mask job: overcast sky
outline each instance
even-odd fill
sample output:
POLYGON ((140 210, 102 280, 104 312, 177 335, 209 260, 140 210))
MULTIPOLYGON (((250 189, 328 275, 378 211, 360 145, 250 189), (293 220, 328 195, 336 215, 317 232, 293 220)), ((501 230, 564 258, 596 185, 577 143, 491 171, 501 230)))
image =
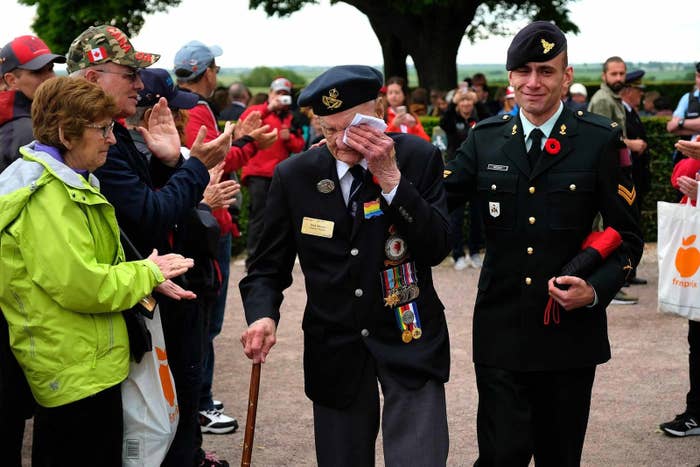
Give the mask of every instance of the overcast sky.
MULTIPOLYGON (((183 0, 181 4, 168 12, 148 16, 140 34, 131 39, 137 50, 161 54, 162 58, 156 66, 172 68, 175 53, 187 41, 197 39, 209 45, 216 44, 223 48, 224 53, 216 62, 225 67, 308 65, 326 66, 351 63, 382 65, 381 49, 366 17, 353 7, 341 2, 331 7, 329 0, 320 0, 318 5, 308 5, 288 18, 268 18, 262 10, 248 10, 248 0, 183 0)), ((700 60, 700 11, 697 0, 673 0, 663 3, 645 3, 633 0, 579 0, 570 4, 571 18, 581 29, 579 36, 568 34, 570 63, 600 63, 613 54, 631 62, 661 61, 666 62, 692 62, 700 60)), ((461 64, 504 63, 510 38, 493 38, 473 45, 465 40, 460 48, 457 62, 461 64)), ((0 38, 2 44, 21 34, 33 34, 30 27, 36 8, 19 5, 13 0, 0 0, 3 22, 0 38)))

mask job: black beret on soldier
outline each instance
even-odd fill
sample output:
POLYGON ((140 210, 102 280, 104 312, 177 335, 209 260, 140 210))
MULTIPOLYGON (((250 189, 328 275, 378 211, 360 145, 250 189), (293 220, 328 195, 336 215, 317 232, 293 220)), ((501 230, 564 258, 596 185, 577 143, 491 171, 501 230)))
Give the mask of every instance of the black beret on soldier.
POLYGON ((553 58, 566 49, 567 43, 564 33, 555 25, 546 21, 536 21, 526 26, 517 33, 509 46, 507 54, 506 69, 510 71, 520 67, 529 62, 544 62, 553 58))
POLYGON ((315 79, 299 94, 298 105, 302 107, 311 107, 316 115, 325 116, 338 113, 376 98, 383 82, 382 74, 374 68, 362 65, 343 65, 330 68, 315 79))

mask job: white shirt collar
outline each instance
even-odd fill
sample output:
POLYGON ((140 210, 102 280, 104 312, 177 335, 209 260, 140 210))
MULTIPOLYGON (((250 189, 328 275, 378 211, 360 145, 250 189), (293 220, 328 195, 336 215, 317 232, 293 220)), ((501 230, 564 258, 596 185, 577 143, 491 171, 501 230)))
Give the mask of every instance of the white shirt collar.
POLYGON ((529 137, 530 133, 533 129, 538 128, 543 132, 544 138, 548 138, 551 133, 556 122, 560 116, 562 112, 564 107, 563 103, 559 100, 559 107, 557 111, 545 122, 542 125, 536 126, 532 123, 524 116, 522 108, 520 109, 519 114, 522 124, 525 141, 527 141, 529 137))
MULTIPOLYGON (((343 178, 350 168, 351 166, 344 162, 336 159, 336 168, 339 182, 343 178)), ((366 159, 362 158, 359 163, 367 171, 367 163, 366 159)))

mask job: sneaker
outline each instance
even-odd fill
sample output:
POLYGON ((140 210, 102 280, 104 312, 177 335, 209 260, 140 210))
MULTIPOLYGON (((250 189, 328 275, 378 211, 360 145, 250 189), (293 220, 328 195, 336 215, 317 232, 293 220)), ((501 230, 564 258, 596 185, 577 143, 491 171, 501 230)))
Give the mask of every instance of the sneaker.
POLYGON ((223 411, 224 405, 222 401, 217 400, 213 400, 213 408, 218 411, 220 412, 223 411))
POLYGON ((677 437, 681 437, 695 435, 700 435, 700 418, 692 416, 687 413, 682 413, 684 414, 677 415, 674 420, 660 424, 659 427, 662 430, 668 435, 677 437))
POLYGON ((455 270, 460 271, 465 269, 469 266, 468 265, 464 256, 460 256, 455 262, 454 267, 455 270))
POLYGON ((481 268, 483 264, 481 257, 478 253, 475 253, 470 255, 470 260, 473 268, 477 269, 481 268))
POLYGON ((227 461, 218 459, 216 455, 212 452, 206 452, 204 459, 200 462, 200 467, 229 467, 229 463, 227 461))
POLYGON ((614 298, 611 302, 612 305, 633 305, 638 303, 638 297, 628 294, 622 290, 617 292, 614 298))
POLYGON ((214 410, 200 411, 199 414, 199 419, 202 433, 208 433, 223 434, 233 432, 238 428, 238 423, 236 419, 228 416, 217 410, 213 409, 214 410))

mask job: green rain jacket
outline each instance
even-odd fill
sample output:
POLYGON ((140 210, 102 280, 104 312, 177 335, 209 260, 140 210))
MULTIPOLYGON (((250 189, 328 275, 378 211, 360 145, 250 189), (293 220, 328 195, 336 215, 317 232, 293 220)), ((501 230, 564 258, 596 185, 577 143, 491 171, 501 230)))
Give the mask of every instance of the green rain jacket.
POLYGON ((0 306, 9 325, 11 348, 24 372, 37 402, 46 407, 56 407, 79 400, 120 383, 127 377, 129 366, 129 347, 126 327, 120 311, 132 307, 164 279, 158 267, 149 260, 125 262, 114 209, 99 191, 99 181, 91 174, 88 181, 46 153, 35 150, 33 143, 20 149, 23 157, 0 174, 0 306))

